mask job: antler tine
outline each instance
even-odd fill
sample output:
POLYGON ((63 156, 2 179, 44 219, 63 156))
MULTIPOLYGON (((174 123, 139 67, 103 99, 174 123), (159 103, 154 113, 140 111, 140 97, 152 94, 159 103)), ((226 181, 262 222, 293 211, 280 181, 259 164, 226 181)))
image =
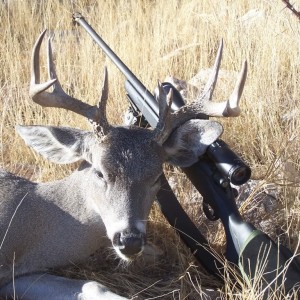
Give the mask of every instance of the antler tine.
POLYGON ((95 131, 101 138, 106 135, 109 131, 111 127, 108 122, 107 120, 106 113, 106 106, 108 98, 108 74, 106 66, 104 69, 104 77, 103 82, 100 99, 98 103, 96 113, 94 119, 92 122, 95 131))
POLYGON ((213 98, 212 97, 215 87, 218 77, 219 70, 222 58, 223 48, 223 38, 220 42, 217 54, 213 68, 209 79, 204 88, 203 92, 198 96, 196 101, 209 101, 213 98))
POLYGON ((43 91, 47 89, 55 83, 56 79, 51 80, 41 84, 40 81, 40 75, 39 64, 40 66, 39 57, 39 53, 41 44, 43 39, 46 32, 46 30, 44 30, 39 37, 36 42, 33 49, 31 61, 31 78, 29 92, 30 95, 33 99, 37 95, 43 91))
POLYGON ((96 113, 96 106, 92 106, 77 99, 72 97, 65 93, 60 84, 57 78, 53 78, 56 74, 54 64, 52 58, 51 43, 52 42, 48 41, 48 47, 47 51, 48 55, 48 71, 50 76, 50 80, 44 83, 40 83, 40 66, 39 57, 40 47, 46 32, 45 29, 38 38, 34 46, 32 55, 31 70, 31 79, 29 93, 34 102, 42 106, 47 107, 55 107, 70 110, 87 118, 93 120, 96 113), (52 85, 54 89, 51 93, 45 91, 52 85))
POLYGON ((48 74, 50 79, 56 79, 53 85, 53 90, 59 91, 60 93, 64 93, 64 92, 60 83, 57 76, 54 63, 53 62, 52 48, 51 43, 51 37, 48 38, 47 51, 47 56, 48 70, 48 74))
POLYGON ((98 107, 98 111, 102 114, 99 114, 99 121, 102 120, 106 122, 107 122, 106 115, 106 106, 108 98, 108 76, 107 67, 105 67, 104 70, 104 76, 100 99, 97 106, 98 107))
POLYGON ((155 141, 161 144, 165 141, 166 136, 170 133, 168 129, 170 124, 170 109, 172 104, 173 98, 173 92, 172 88, 167 95, 160 81, 158 81, 158 92, 157 99, 159 106, 159 119, 156 127, 153 133, 155 141))
POLYGON ((247 75, 247 61, 245 60, 244 62, 237 81, 234 89, 232 93, 227 102, 226 111, 224 111, 223 115, 231 117, 232 116, 236 116, 240 115, 240 112, 239 103, 244 87, 247 75))

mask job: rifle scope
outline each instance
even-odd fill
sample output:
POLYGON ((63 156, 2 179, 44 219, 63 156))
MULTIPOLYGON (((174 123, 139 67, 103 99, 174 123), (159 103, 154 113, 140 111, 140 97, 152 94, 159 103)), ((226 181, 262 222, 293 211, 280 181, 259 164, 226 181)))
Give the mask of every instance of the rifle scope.
POLYGON ((251 171, 250 167, 246 165, 236 153, 232 151, 226 143, 223 140, 219 139, 211 144, 208 148, 206 152, 209 158, 214 161, 217 168, 232 184, 237 185, 241 185, 247 182, 251 175, 251 171))
MULTIPOLYGON (((229 180, 232 184, 237 185, 241 185, 247 182, 251 175, 251 170, 249 166, 245 164, 239 156, 234 152, 230 148, 223 140, 219 139, 211 144, 208 148, 206 152, 208 156, 214 163, 217 168, 225 178, 229 180)), ((173 98, 172 109, 176 110, 185 104, 183 98, 179 92, 170 82, 165 82, 161 84, 167 94, 172 88, 173 92, 173 98)))

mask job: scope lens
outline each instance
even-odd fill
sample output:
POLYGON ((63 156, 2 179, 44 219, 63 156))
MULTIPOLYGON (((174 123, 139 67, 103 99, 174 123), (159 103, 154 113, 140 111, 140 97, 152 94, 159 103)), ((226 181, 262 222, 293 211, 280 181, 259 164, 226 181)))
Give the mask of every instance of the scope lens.
POLYGON ((233 171, 230 176, 230 180, 233 184, 237 185, 241 185, 247 182, 249 179, 251 175, 251 169, 246 166, 237 166, 233 171))

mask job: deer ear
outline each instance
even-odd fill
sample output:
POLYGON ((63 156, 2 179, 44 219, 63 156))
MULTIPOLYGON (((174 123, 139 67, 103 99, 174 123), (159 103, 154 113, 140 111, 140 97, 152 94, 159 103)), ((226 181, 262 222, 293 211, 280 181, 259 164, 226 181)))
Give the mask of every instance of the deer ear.
POLYGON ((215 121, 195 119, 188 121, 174 131, 163 145, 163 147, 167 155, 167 162, 180 167, 186 167, 190 166, 198 161, 199 157, 204 154, 208 146, 214 142, 223 132, 223 128, 221 124, 215 121))
POLYGON ((24 140, 27 145, 31 147, 45 158, 53 162, 60 164, 65 164, 75 162, 81 159, 85 159, 85 144, 86 136, 90 133, 77 129, 64 127, 44 126, 16 126, 16 130, 19 134, 24 140))

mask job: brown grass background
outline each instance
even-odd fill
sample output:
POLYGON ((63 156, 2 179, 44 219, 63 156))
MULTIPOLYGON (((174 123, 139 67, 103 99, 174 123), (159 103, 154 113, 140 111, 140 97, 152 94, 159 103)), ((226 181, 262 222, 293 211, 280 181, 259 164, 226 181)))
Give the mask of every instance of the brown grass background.
MULTIPOLYGON (((72 95, 94 105, 99 95, 103 66, 108 65, 110 90, 108 113, 109 120, 115 124, 122 124, 124 112, 127 106, 124 88, 124 77, 81 28, 72 23, 72 12, 80 11, 94 28, 150 90, 154 89, 157 79, 163 80, 169 74, 188 81, 200 71, 212 66, 220 38, 224 39, 224 50, 221 69, 232 72, 239 71, 243 60, 247 58, 249 70, 241 105, 243 112, 239 118, 220 120, 226 130, 222 138, 249 163, 253 171, 253 179, 260 179, 260 189, 272 185, 278 190, 277 207, 271 214, 264 211, 254 215, 248 214, 255 204, 253 200, 260 190, 255 190, 243 204, 241 211, 245 218, 257 224, 265 220, 270 221, 272 226, 266 230, 273 238, 280 237, 281 241, 295 252, 299 243, 300 215, 299 171, 300 93, 299 84, 300 62, 300 21, 287 10, 280 0, 206 1, 202 0, 134 1, 66 1, 9 0, 0 2, 0 165, 11 171, 36 181, 44 181, 58 179, 70 173, 74 166, 60 166, 49 163, 26 147, 14 130, 15 124, 42 124, 89 128, 87 122, 73 113, 58 110, 39 107, 30 100, 28 91, 31 49, 39 33, 46 28, 53 36, 53 48, 58 76, 65 90, 72 95)), ((225 299, 261 299, 260 290, 245 286, 239 291, 233 283, 237 280, 226 280, 225 286, 217 282, 194 261, 193 257, 165 221, 158 208, 154 207, 150 217, 149 239, 160 246, 164 253, 163 257, 149 264, 142 260, 124 268, 109 254, 102 260, 97 259, 89 266, 77 266, 65 271, 69 276, 93 278, 106 282, 113 289, 137 299, 205 299, 204 288, 220 289, 226 294, 225 299)), ((167 170, 168 176, 173 178, 177 184, 175 190, 182 204, 190 215, 206 233, 209 240, 217 251, 223 251, 225 240, 220 223, 209 224, 203 217, 199 197, 181 173, 177 170, 167 170)), ((227 98, 233 89, 234 78, 221 78, 215 92, 215 101, 227 98)), ((43 81, 47 79, 46 74, 45 60, 42 60, 43 81)), ((300 1, 294 0, 294 4, 300 8, 300 1)), ((277 299, 275 294, 269 299, 277 299)))

